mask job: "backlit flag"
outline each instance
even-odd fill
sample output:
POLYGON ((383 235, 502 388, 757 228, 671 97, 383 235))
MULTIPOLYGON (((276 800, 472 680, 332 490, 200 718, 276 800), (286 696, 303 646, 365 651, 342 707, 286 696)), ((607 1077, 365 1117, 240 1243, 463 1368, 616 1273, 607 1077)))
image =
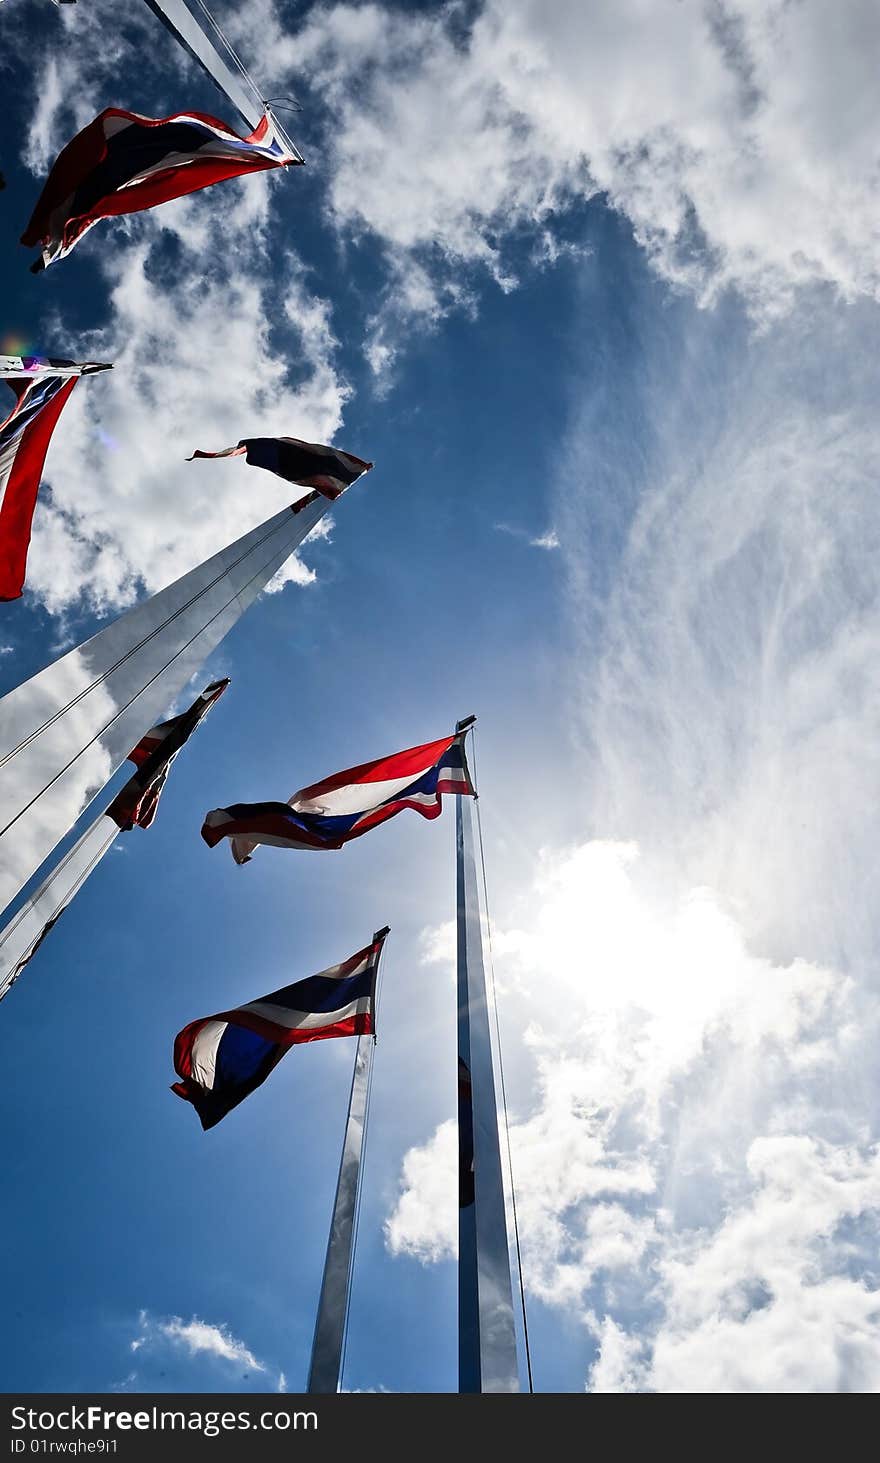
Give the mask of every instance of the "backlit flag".
POLYGON ((440 815, 442 794, 475 795, 466 761, 463 743, 463 732, 343 771, 295 793, 287 803, 273 802, 234 805, 209 812, 200 832, 211 848, 226 836, 232 840, 232 855, 237 863, 245 863, 258 843, 297 849, 334 850, 409 807, 430 820, 440 815))
POLYGON ((0 425, 0 600, 7 601, 20 597, 24 585, 29 545, 41 476, 50 440, 61 413, 80 376, 110 369, 109 365, 32 357, 0 356, 0 377, 13 391, 16 401, 10 414, 0 425))
POLYGON ((292 1045, 330 1038, 374 1033, 375 986, 380 958, 388 928, 375 935, 372 943, 342 963, 237 1008, 192 1022, 177 1035, 174 1045, 174 1067, 180 1079, 171 1090, 194 1105, 205 1130, 213 1126, 263 1082, 292 1045))
POLYGON ((134 762, 138 769, 106 810, 106 814, 125 832, 136 826, 146 829, 151 825, 172 763, 199 723, 229 686, 229 679, 225 678, 207 686, 187 711, 150 729, 128 756, 128 760, 134 762))
POLYGON ((373 464, 333 447, 309 443, 291 437, 241 439, 236 446, 214 452, 196 450, 187 461, 245 455, 248 464, 263 468, 289 482, 311 488, 323 496, 333 501, 364 473, 372 468, 373 464))
POLYGON ((243 138, 216 118, 195 112, 154 119, 117 108, 107 108, 67 144, 54 163, 21 242, 26 245, 42 245, 42 258, 32 267, 37 271, 68 255, 85 233, 100 219, 139 212, 233 177, 302 162, 280 141, 268 112, 252 133, 243 138))

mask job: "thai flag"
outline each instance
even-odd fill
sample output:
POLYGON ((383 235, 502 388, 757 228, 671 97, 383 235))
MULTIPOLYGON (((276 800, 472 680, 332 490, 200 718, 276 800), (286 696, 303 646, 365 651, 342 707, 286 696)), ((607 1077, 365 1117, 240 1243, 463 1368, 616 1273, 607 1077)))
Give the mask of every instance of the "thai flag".
POLYGON ((177 1035, 174 1045, 174 1067, 180 1079, 171 1090, 195 1106, 204 1130, 216 1124, 264 1081, 292 1045, 329 1038, 375 1033, 374 1019, 376 979, 383 945, 388 932, 387 928, 375 934, 371 944, 340 964, 235 1009, 192 1022, 177 1035))
POLYGON ((138 770, 123 787, 106 810, 106 814, 125 832, 136 826, 146 829, 151 826, 171 767, 177 755, 206 714, 214 705, 230 684, 228 677, 207 686, 187 711, 150 729, 126 759, 134 763, 138 770))
POLYGON ((0 376, 18 398, 11 412, 0 426, 0 600, 7 601, 20 597, 23 590, 32 525, 42 472, 50 440, 61 413, 80 376, 109 368, 98 363, 78 365, 72 362, 42 358, 0 357, 0 376))
POLYGON ((245 455, 248 463, 270 471, 288 482, 311 488, 332 502, 374 465, 336 447, 310 443, 289 437, 243 439, 234 447, 211 452, 196 450, 187 461, 245 455))
POLYGON ((415 747, 344 771, 295 793, 288 803, 272 802, 234 805, 207 813, 201 833, 211 848, 226 836, 232 840, 232 853, 236 863, 245 863, 258 843, 290 848, 334 850, 409 807, 430 820, 440 815, 442 794, 475 795, 464 753, 462 732, 441 740, 415 747))
POLYGON ((33 268, 37 271, 68 255, 87 231, 100 219, 140 212, 229 178, 302 162, 281 143, 268 113, 245 139, 214 117, 195 112, 154 119, 117 108, 107 108, 67 144, 54 163, 21 241, 24 245, 42 245, 42 257, 33 268))

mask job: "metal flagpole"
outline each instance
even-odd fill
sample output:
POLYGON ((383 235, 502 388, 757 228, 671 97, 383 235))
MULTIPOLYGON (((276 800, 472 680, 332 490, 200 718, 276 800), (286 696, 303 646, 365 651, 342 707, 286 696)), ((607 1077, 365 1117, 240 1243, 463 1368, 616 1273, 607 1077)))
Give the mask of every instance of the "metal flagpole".
POLYGON ((40 885, 0 932, 0 1001, 5 997, 60 916, 112 845, 121 829, 102 812, 87 828, 71 849, 52 868, 40 885))
MULTIPOLYGON (((210 77, 252 129, 256 127, 263 115, 271 110, 202 0, 194 0, 197 8, 223 44, 233 65, 228 65, 187 0, 145 0, 148 6, 210 77)), ((273 124, 282 141, 299 163, 305 160, 272 112, 273 124)))
POLYGON ((297 511, 284 509, 60 658, 0 699, 0 912, 10 904, 126 758, 145 728, 156 723, 174 698, 328 509, 327 499, 320 498, 297 511))
POLYGON ((38 886, 0 930, 0 1002, 6 996, 51 929, 112 846, 117 835, 138 821, 143 828, 150 824, 167 775, 178 754, 228 685, 228 678, 208 685, 189 710, 162 727, 151 729, 166 734, 137 762, 137 770, 106 809, 102 810, 75 842, 50 868, 38 886), (150 791, 153 799, 145 822, 140 800, 150 791))
POLYGON ((373 1031, 358 1038, 344 1139, 314 1335, 307 1389, 308 1393, 336 1394, 339 1390, 353 1257, 356 1218, 369 1089, 375 1040, 375 991, 382 946, 390 928, 386 927, 373 935, 373 947, 379 946, 373 973, 373 1031))
MULTIPOLYGON (((459 1176, 459 1392, 464 1393, 518 1393, 519 1376, 505 1202, 498 1125, 471 808, 468 797, 456 796, 457 883, 458 1090, 459 1176)), ((463 734, 476 720, 470 716, 457 724, 456 731, 463 734)))

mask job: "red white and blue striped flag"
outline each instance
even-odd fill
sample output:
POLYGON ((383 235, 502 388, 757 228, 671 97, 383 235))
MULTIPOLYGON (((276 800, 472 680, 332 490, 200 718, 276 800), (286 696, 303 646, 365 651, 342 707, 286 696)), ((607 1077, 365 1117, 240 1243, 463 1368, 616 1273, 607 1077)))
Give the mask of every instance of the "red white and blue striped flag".
POLYGON ((208 685, 185 712, 151 728, 129 754, 128 760, 136 764, 137 771, 123 787, 106 810, 106 814, 125 832, 136 826, 145 829, 151 826, 172 764, 194 730, 231 683, 227 677, 208 685))
POLYGON ((243 138, 219 120, 197 111, 155 119, 117 108, 107 108, 64 147, 52 167, 21 242, 26 245, 42 245, 42 256, 33 267, 37 271, 68 255, 87 231, 100 219, 139 212, 233 177, 302 162, 280 140, 268 112, 251 134, 243 138))
POLYGON ((372 943, 342 963, 234 1009, 191 1022, 177 1035, 174 1045, 174 1067, 180 1079, 171 1089, 196 1108, 204 1130, 212 1127, 263 1082, 292 1045, 335 1037, 374 1034, 375 987, 380 957, 388 928, 375 935, 372 943))
POLYGON ((210 848, 228 836, 232 841, 232 855, 237 863, 245 863, 258 843, 288 848, 335 850, 408 807, 431 819, 440 815, 442 794, 475 795, 460 733, 343 771, 295 793, 289 801, 234 805, 207 813, 201 832, 210 848))
POLYGON ((108 369, 108 364, 78 363, 41 357, 0 357, 0 378, 10 387, 17 399, 8 417, 0 425, 0 600, 7 601, 20 597, 23 589, 33 520, 42 472, 51 437, 62 411, 80 376, 108 369))

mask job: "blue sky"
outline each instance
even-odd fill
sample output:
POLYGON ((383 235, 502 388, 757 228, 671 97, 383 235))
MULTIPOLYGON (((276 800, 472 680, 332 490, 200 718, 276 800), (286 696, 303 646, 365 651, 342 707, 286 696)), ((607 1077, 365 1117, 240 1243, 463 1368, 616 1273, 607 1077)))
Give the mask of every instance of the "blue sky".
POLYGON ((264 850, 244 869, 197 836, 207 808, 288 793, 342 766, 446 733, 459 715, 479 714, 477 750, 537 1389, 565 1391, 832 1391, 880 1389, 877 1313, 876 991, 877 593, 877 262, 870 232, 869 53, 877 18, 858 3, 833 27, 820 5, 679 5, 664 24, 635 4, 545 16, 537 5, 219 7, 260 82, 305 104, 291 127, 309 162, 290 176, 247 180, 90 234, 74 255, 35 279, 17 242, 48 162, 74 130, 109 103, 147 112, 223 108, 145 9, 121 35, 107 0, 58 12, 37 0, 9 0, 1 238, 6 339, 45 353, 116 360, 114 375, 81 383, 53 440, 23 600, 4 607, 0 668, 5 689, 284 504, 284 488, 239 461, 185 465, 187 454, 269 430, 339 443, 377 466, 334 510, 331 537, 305 546, 284 589, 262 597, 208 662, 198 684, 229 674, 231 688, 176 765, 153 830, 121 838, 0 1010, 5 1091, 2 1291, 8 1302, 0 1369, 7 1390, 297 1390, 304 1384, 353 1051, 345 1041, 294 1050, 259 1092, 208 1135, 172 1093, 171 1039, 184 1024, 341 960, 389 923, 346 1387, 452 1391, 456 1384, 454 1229, 453 819, 402 818, 326 859, 264 850))

